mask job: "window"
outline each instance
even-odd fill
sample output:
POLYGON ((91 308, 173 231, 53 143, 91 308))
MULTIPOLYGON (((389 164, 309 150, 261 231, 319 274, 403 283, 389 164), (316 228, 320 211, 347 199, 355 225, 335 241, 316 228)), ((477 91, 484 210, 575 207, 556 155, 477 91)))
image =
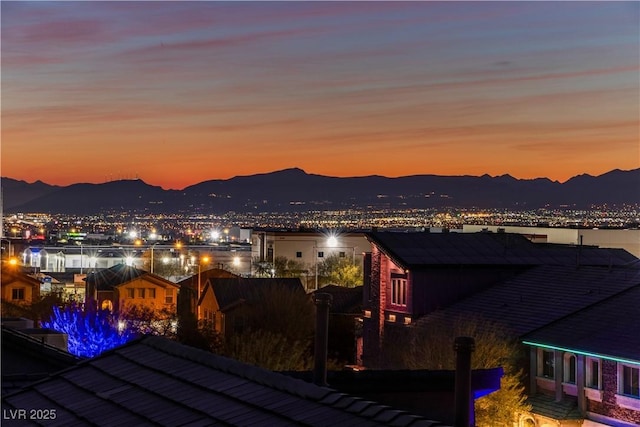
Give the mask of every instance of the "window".
POLYGON ((133 288, 126 288, 127 294, 127 298, 129 298, 133 299, 135 295, 135 289, 133 288))
POLYGON ((392 290, 391 288, 392 293, 391 300, 392 304, 406 306, 407 302, 407 280, 399 278, 393 278, 392 281, 392 290))
POLYGON ((564 383, 576 384, 576 356, 570 353, 565 353, 564 358, 564 383))
POLYGON ((25 288, 16 288, 12 289, 12 300, 24 300, 25 298, 25 288))
POLYGON ((156 295, 156 289, 154 288, 148 288, 148 297, 154 299, 155 299, 156 295))
POLYGON ((640 366, 636 366, 622 365, 621 374, 621 383, 620 390, 621 394, 638 398, 640 398, 640 366))
POLYGON ((138 298, 145 298, 145 288, 138 288, 137 290, 137 294, 138 298))
POLYGON ((319 251, 317 255, 318 255, 318 258, 322 258, 324 257, 324 253, 323 251, 319 251))
POLYGON ((303 252, 300 251, 296 252, 296 258, 302 258, 302 253, 303 252))
POLYGON ((340 251, 342 252, 339 252, 339 257, 342 258, 346 257, 346 253, 344 251, 340 251))
POLYGON ((555 363, 554 358, 554 352, 549 350, 542 350, 542 362, 540 372, 540 376, 548 378, 554 378, 554 367, 555 363))
POLYGON ((599 359, 587 358, 586 363, 586 386, 590 388, 596 389, 600 389, 600 363, 599 359))
POLYGON ((173 304, 174 299, 173 294, 173 289, 172 289, 169 288, 165 289, 165 303, 168 304, 173 304))

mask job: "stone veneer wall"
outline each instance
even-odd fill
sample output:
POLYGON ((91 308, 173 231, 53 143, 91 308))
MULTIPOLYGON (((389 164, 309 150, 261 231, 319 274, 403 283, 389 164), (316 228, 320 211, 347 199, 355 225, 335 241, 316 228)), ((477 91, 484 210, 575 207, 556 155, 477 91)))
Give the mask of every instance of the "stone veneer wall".
POLYGON ((636 423, 640 425, 640 411, 630 410, 632 409, 622 408, 616 405, 616 396, 618 388, 617 377, 617 362, 606 360, 602 360, 602 381, 603 393, 602 402, 588 400, 588 411, 619 420, 631 423, 636 423))

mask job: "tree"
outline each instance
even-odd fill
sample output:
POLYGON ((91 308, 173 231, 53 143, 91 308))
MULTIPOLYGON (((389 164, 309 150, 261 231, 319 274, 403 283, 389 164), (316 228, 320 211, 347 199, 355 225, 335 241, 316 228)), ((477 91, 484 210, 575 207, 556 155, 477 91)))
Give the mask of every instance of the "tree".
POLYGON ((525 403, 526 397, 522 384, 523 374, 521 367, 523 355, 517 341, 511 337, 507 330, 500 325, 475 317, 468 316, 455 319, 438 319, 425 326, 412 329, 407 336, 397 339, 405 343, 385 339, 384 353, 387 359, 398 367, 413 369, 434 369, 438 370, 455 368, 455 356, 453 350, 454 339, 458 336, 467 336, 475 338, 475 349, 472 355, 472 369, 484 369, 502 366, 504 370, 504 375, 501 381, 501 389, 484 397, 477 399, 475 403, 476 425, 482 427, 512 426, 517 416, 529 412, 532 408, 525 403))
POLYGON ((335 284, 347 287, 355 287, 363 284, 363 271, 361 266, 357 264, 351 259, 334 254, 326 258, 323 262, 318 265, 318 277, 319 287, 328 284, 335 284))
POLYGON ((54 307, 63 305, 63 299, 60 293, 51 292, 40 296, 28 303, 17 303, 10 301, 2 301, 2 309, 3 317, 23 317, 32 320, 37 323, 48 319, 52 316, 54 307))
POLYGON ((177 326, 177 316, 172 310, 166 309, 154 309, 150 307, 132 304, 127 304, 119 314, 119 323, 126 325, 127 329, 137 334, 146 335, 157 335, 164 336, 168 338, 175 338, 177 326))
POLYGON ((245 363, 276 371, 302 371, 311 369, 313 362, 308 342, 287 339, 285 335, 267 330, 246 330, 239 334, 233 335, 226 341, 224 353, 227 356, 245 363))
POLYGON ((134 338, 134 333, 119 324, 118 319, 106 310, 97 310, 88 305, 84 310, 73 304, 62 308, 57 306, 53 307, 53 314, 49 320, 43 322, 43 327, 53 329, 68 335, 68 349, 71 354, 82 357, 92 358, 103 352, 122 345, 134 338))

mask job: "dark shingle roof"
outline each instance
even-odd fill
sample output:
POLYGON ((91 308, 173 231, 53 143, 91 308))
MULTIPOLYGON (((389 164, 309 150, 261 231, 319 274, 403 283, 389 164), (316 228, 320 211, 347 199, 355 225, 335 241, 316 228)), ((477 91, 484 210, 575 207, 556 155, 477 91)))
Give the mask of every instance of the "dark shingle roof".
POLYGON ((331 313, 337 314, 362 315, 363 286, 360 286, 351 288, 335 285, 327 285, 313 292, 315 293, 327 293, 332 295, 332 302, 330 308, 331 313))
POLYGON ((288 425, 329 426, 437 426, 442 425, 411 414, 291 378, 173 342, 160 337, 148 336, 84 362, 15 393, 2 397, 2 410, 16 409, 47 408, 56 410, 55 425, 161 425, 172 426, 181 425, 284 426, 288 425))
POLYGON ((114 287, 121 284, 132 280, 142 275, 149 274, 147 271, 138 269, 132 266, 128 266, 125 264, 118 264, 110 268, 89 273, 85 279, 87 284, 95 286, 97 290, 113 290, 114 287))
POLYGON ((533 268, 515 277, 460 301, 442 310, 437 311, 421 318, 415 325, 419 327, 444 319, 463 318, 467 316, 479 316, 483 319, 505 325, 516 337, 521 337, 556 320, 577 312, 610 297, 640 284, 640 266, 618 267, 609 268, 603 267, 585 267, 551 266, 547 265, 533 268))
POLYGON ((525 336, 525 340, 533 342, 566 348, 573 350, 626 359, 640 361, 640 319, 637 314, 640 303, 640 283, 632 288, 604 300, 541 328, 525 336))
POLYGON ((366 237, 402 267, 409 268, 443 265, 516 265, 520 266, 543 265, 594 265, 607 266, 625 265, 638 259, 623 249, 598 248, 587 246, 578 246, 532 243, 522 235, 506 233, 432 233, 406 232, 368 232, 366 237))
POLYGON ((305 294, 304 288, 299 278, 214 278, 209 281, 214 292, 219 305, 222 309, 240 301, 251 303, 258 302, 262 299, 263 292, 272 289, 278 289, 305 294))

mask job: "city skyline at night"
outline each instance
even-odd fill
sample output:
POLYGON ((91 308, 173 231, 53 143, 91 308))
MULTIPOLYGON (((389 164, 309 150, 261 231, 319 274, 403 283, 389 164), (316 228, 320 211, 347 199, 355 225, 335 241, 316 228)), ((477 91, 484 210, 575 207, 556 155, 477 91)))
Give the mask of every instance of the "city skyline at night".
POLYGON ((56 186, 137 177, 166 189, 179 189, 199 182, 298 167, 311 174, 342 177, 376 175, 394 177, 421 174, 450 175, 510 175, 522 179, 545 177, 562 182, 584 173, 596 176, 614 169, 630 170, 640 167, 638 136, 640 130, 639 31, 640 6, 633 2, 165 2, 2 2, 2 176, 33 182, 37 179, 56 186))

